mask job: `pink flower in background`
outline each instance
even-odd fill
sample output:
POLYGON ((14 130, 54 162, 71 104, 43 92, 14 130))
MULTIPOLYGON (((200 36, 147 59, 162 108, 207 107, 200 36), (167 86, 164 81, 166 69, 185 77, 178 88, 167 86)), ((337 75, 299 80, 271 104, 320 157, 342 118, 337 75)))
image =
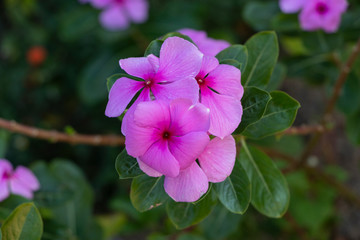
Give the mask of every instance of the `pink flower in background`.
POLYGON ((285 13, 294 13, 300 11, 306 2, 308 0, 281 0, 279 1, 280 9, 285 13))
POLYGON ((160 58, 150 55, 146 57, 130 58, 120 60, 120 65, 127 73, 140 79, 137 81, 129 78, 123 77, 117 80, 112 87, 109 93, 109 100, 104 114, 109 117, 116 117, 121 115, 136 93, 141 92, 138 98, 126 114, 122 124, 122 131, 125 136, 126 132, 128 118, 134 111, 136 105, 140 102, 150 100, 150 93, 152 93, 155 99, 162 100, 170 100, 178 98, 185 98, 190 99, 194 104, 199 100, 199 88, 196 83, 195 78, 201 67, 203 54, 191 43, 181 38, 175 37, 170 37, 164 41, 160 51, 160 58))
POLYGON ((322 29, 326 32, 331 33, 336 32, 339 27, 341 20, 341 16, 346 10, 348 5, 346 0, 309 0, 304 6, 299 16, 300 20, 300 24, 302 28, 307 31, 312 31, 322 29))
POLYGON ((198 47, 200 51, 206 55, 210 56, 214 56, 218 54, 221 51, 230 46, 230 45, 231 44, 224 40, 218 40, 207 37, 207 35, 205 31, 200 31, 192 29, 182 29, 177 31, 180 32, 180 33, 189 36, 194 42, 198 47))
POLYGON ((122 30, 127 28, 130 24, 130 22, 138 23, 142 23, 146 21, 148 17, 148 2, 145 0, 79 0, 85 2, 90 2, 95 7, 104 10, 100 15, 100 21, 104 28, 115 31, 116 30, 122 30))
POLYGON ((0 201, 6 199, 11 193, 22 196, 29 199, 33 199, 33 192, 39 189, 40 185, 36 177, 29 169, 22 166, 18 166, 14 171, 12 166, 10 162, 4 159, 0 159, 0 201))
POLYGON ((279 4, 281 9, 285 13, 294 13, 301 10, 299 17, 300 23, 301 28, 306 31, 313 31, 322 29, 326 32, 331 33, 336 32, 339 27, 341 20, 342 14, 346 11, 348 4, 346 0, 280 0, 279 4))
POLYGON ((240 101, 243 95, 244 90, 241 84, 241 74, 240 70, 233 66, 224 64, 219 64, 218 60, 214 57, 208 56, 204 56, 201 69, 199 73, 196 77, 197 82, 200 88, 200 102, 210 109, 210 127, 209 132, 214 135, 223 138, 231 134, 238 126, 241 121, 243 109, 240 101))
POLYGON ((194 105, 190 99, 175 99, 168 104, 166 101, 158 100, 139 103, 134 112, 132 122, 128 124, 128 134, 125 141, 125 144, 128 154, 138 159, 140 167, 145 168, 144 171, 151 169, 156 171, 149 175, 160 174, 169 177, 174 177, 178 176, 180 171, 189 167, 193 164, 198 156, 203 152, 209 141, 209 137, 207 133, 210 124, 209 115, 209 109, 199 103, 194 105))

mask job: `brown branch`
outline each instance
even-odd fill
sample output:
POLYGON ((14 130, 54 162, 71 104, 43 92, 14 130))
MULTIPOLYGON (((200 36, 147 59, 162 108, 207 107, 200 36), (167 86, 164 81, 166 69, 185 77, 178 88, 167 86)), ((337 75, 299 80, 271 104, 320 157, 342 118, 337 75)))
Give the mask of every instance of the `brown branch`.
POLYGON ((34 138, 48 140, 52 142, 64 142, 74 144, 82 144, 98 146, 104 145, 109 146, 120 146, 124 145, 125 140, 123 136, 109 135, 93 135, 73 134, 69 135, 64 133, 52 130, 45 130, 31 127, 17 123, 14 121, 10 121, 0 118, 0 128, 13 132, 18 133, 34 138))
MULTIPOLYGON (((358 41, 354 47, 346 63, 341 69, 338 79, 336 81, 331 98, 329 100, 326 106, 324 114, 320 123, 324 127, 325 127, 335 107, 337 101, 340 95, 342 88, 345 83, 350 72, 352 67, 360 53, 360 37, 358 41)), ((310 140, 307 145, 299 161, 295 166, 291 166, 296 169, 298 165, 304 165, 306 161, 316 146, 319 140, 323 134, 323 132, 316 132, 310 140)))
POLYGON ((289 128, 281 133, 279 134, 282 135, 306 135, 318 132, 325 132, 326 130, 324 126, 320 125, 309 126, 307 125, 301 125, 303 126, 293 127, 289 128))

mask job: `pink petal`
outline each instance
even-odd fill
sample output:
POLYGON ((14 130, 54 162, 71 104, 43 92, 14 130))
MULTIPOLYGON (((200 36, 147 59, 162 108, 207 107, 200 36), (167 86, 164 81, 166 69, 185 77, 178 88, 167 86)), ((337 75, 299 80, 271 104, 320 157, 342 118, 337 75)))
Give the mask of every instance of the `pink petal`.
POLYGON ((150 92, 149 88, 144 88, 141 92, 139 96, 136 100, 128 110, 125 115, 122 121, 122 123, 121 130, 124 136, 126 136, 127 129, 127 125, 130 123, 128 122, 132 123, 133 119, 133 115, 135 110, 138 103, 146 101, 150 101, 150 92), (130 118, 130 122, 129 120, 130 118))
POLYGON ((170 107, 171 118, 172 120, 171 126, 171 130, 175 135, 182 136, 191 132, 208 132, 210 125, 210 110, 202 104, 198 103, 194 105, 192 103, 189 99, 176 99, 171 102, 170 107))
POLYGON ((194 103, 198 102, 199 100, 199 87, 194 78, 193 78, 188 77, 181 80, 165 84, 154 84, 151 88, 151 90, 154 95, 156 99, 168 101, 179 98, 185 98, 189 99, 194 103))
POLYGON ((162 176, 162 174, 153 169, 147 165, 138 158, 137 161, 141 170, 146 174, 151 177, 158 177, 162 176))
POLYGON ((139 81, 137 81, 124 77, 122 77, 115 82, 111 89, 109 93, 109 100, 107 106, 106 105, 105 115, 109 117, 116 117, 120 116, 132 99, 139 90, 143 87, 144 83, 139 81))
POLYGON ((185 28, 187 29, 181 29, 176 32, 178 32, 189 37, 196 43, 196 42, 200 42, 207 38, 207 33, 204 31, 200 31, 192 29, 191 29, 185 28))
POLYGON ((39 189, 40 187, 40 185, 38 180, 36 177, 29 169, 22 166, 18 166, 15 171, 13 176, 12 177, 17 179, 18 180, 25 186, 29 189, 35 191, 39 189))
POLYGON ((90 1, 92 5, 96 8, 103 8, 109 5, 114 1, 112 0, 88 0, 89 3, 90 1))
POLYGON ((227 48, 230 46, 230 45, 231 44, 224 40, 218 40, 210 38, 207 38, 205 41, 197 43, 195 42, 198 46, 200 51, 205 55, 212 56, 216 56, 218 53, 227 48))
POLYGON ((134 123, 139 126, 142 127, 147 127, 156 128, 160 130, 168 129, 170 125, 171 120, 170 118, 170 114, 169 103, 168 105, 165 101, 158 100, 154 101, 142 102, 138 104, 134 112, 134 123))
POLYGON ((10 181, 10 191, 14 194, 22 196, 26 198, 31 199, 33 198, 33 193, 31 189, 20 180, 16 178, 12 178, 10 181))
POLYGON ((157 76, 157 82, 169 82, 181 80, 190 78, 190 77, 194 78, 200 71, 203 54, 199 51, 195 45, 188 41, 178 37, 170 37, 165 40, 161 48, 160 53, 160 61, 159 70, 157 76))
POLYGON ((148 2, 145 0, 126 0, 124 3, 127 13, 131 19, 133 21, 136 23, 140 23, 145 22, 148 17, 148 7, 149 9, 148 2))
POLYGON ((236 147, 234 138, 230 135, 223 139, 217 138, 212 139, 198 159, 201 167, 210 182, 221 182, 225 180, 231 173, 235 163, 236 155, 236 147))
POLYGON ((184 169, 189 167, 198 157, 203 151, 208 144, 210 139, 206 132, 193 132, 180 137, 172 137, 169 141, 169 147, 170 151, 179 163, 180 169, 184 169))
POLYGON ((203 104, 210 109, 210 127, 209 132, 214 135, 223 138, 231 134, 238 126, 241 121, 242 113, 242 108, 240 100, 234 98, 229 96, 223 95, 218 94, 209 89, 203 89, 201 98, 203 104))
POLYGON ((180 168, 178 162, 170 152, 169 150, 167 141, 161 140, 159 140, 151 145, 151 147, 141 156, 138 158, 151 168, 160 173, 164 174, 165 176, 176 177, 179 173, 180 168))
POLYGON ((209 73, 215 69, 219 64, 219 62, 216 57, 210 56, 204 56, 203 59, 201 69, 197 77, 204 79, 208 73, 209 73))
POLYGON ((8 181, 2 179, 1 181, 0 179, 0 202, 9 197, 10 193, 9 188, 8 181))
POLYGON ((123 7, 119 6, 111 6, 107 8, 100 14, 99 19, 100 17, 100 22, 104 28, 105 28, 111 31, 122 30, 126 29, 129 25, 129 21, 124 11, 123 7))
POLYGON ((244 90, 241 84, 241 74, 239 69, 233 66, 224 64, 220 64, 217 68, 210 72, 205 81, 207 85, 219 93, 224 95, 231 96, 239 100, 242 98, 244 90))
POLYGON ((182 170, 178 176, 174 178, 166 176, 165 179, 164 186, 165 190, 169 196, 178 202, 193 202, 198 200, 203 194, 207 192, 208 188, 208 180, 206 176, 195 161, 191 166, 186 169, 182 170))
POLYGON ((142 57, 132 58, 122 59, 119 61, 120 67, 126 71, 126 73, 127 73, 133 76, 141 78, 147 80, 147 79, 151 79, 155 76, 157 69, 155 69, 152 62, 158 61, 159 61, 157 57, 153 55, 151 57, 150 55, 147 57, 142 57), (151 58, 152 63, 151 61, 150 63, 149 58, 151 58))
POLYGON ((3 177, 5 172, 6 173, 10 176, 11 174, 12 176, 13 168, 11 164, 8 160, 4 159, 0 159, 0 181, 3 177))
POLYGON ((304 6, 305 2, 305 0, 280 0, 279 3, 281 11, 285 13, 294 13, 300 11, 303 6, 304 6))

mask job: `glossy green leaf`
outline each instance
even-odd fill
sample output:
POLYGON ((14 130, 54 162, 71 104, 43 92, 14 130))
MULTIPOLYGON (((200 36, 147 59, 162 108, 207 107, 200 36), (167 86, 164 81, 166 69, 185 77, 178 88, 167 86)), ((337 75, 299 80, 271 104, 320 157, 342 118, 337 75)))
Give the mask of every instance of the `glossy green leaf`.
POLYGON ((239 69, 241 69, 242 65, 242 64, 237 61, 233 59, 226 59, 221 61, 220 60, 220 64, 225 64, 233 66, 239 69))
POLYGON ((163 187, 164 183, 164 178, 162 177, 156 178, 145 175, 141 175, 133 179, 131 186, 130 197, 131 201, 133 205, 138 211, 142 212, 147 211, 151 209, 161 205, 166 201, 168 197, 163 187))
POLYGON ((260 120, 248 126, 242 134, 247 137, 257 139, 265 137, 282 131, 290 127, 295 119, 297 111, 300 106, 299 102, 292 98, 287 94, 283 92, 279 91, 274 91, 270 93, 272 99, 268 104, 266 110, 264 114, 260 120))
POLYGON ((279 52, 278 42, 276 33, 271 31, 264 31, 256 34, 248 40, 245 44, 247 48, 248 52, 248 59, 247 63, 246 68, 242 77, 242 82, 243 86, 255 86, 263 88, 267 85, 271 76, 273 70, 276 64, 279 52))
POLYGON ((271 98, 270 94, 267 92, 260 89, 256 87, 245 87, 244 90, 244 94, 241 100, 241 101, 243 108, 243 114, 241 122, 239 126, 236 130, 235 133, 239 133, 243 132, 246 128, 248 126, 253 123, 254 123, 263 117, 267 105, 271 98))
POLYGON ((162 40, 153 40, 149 45, 145 51, 145 52, 144 56, 148 56, 148 55, 152 54, 158 57, 159 57, 160 53, 160 50, 162 45, 164 41, 162 40))
POLYGON ((251 191, 251 187, 250 182, 244 170, 240 164, 236 162, 233 170, 230 176, 226 178, 223 182, 213 184, 215 189, 218 197, 221 203, 230 211, 234 213, 243 214, 247 209, 249 205, 250 201, 251 191))
POLYGON ((287 70, 285 65, 280 63, 277 63, 274 69, 269 82, 266 88, 266 91, 273 91, 278 89, 281 85, 285 78, 287 70))
POLYGON ((182 34, 178 32, 172 32, 168 33, 161 39, 165 41, 167 38, 174 37, 178 37, 186 40, 196 45, 190 37, 186 35, 182 34))
POLYGON ((33 203, 24 203, 16 208, 7 219, 6 219, 1 228, 3 239, 14 240, 40 240, 43 232, 43 223, 39 212, 33 203))
POLYGON ((255 148, 250 146, 247 146, 244 140, 242 140, 242 146, 238 159, 248 176, 250 180, 252 188, 251 204, 261 213, 269 217, 279 218, 285 213, 289 205, 290 195, 287 183, 281 172, 267 155, 255 148))
POLYGON ((126 149, 124 149, 118 156, 116 159, 116 163, 115 166, 118 173, 120 179, 133 178, 138 176, 144 174, 139 167, 137 160, 131 156, 128 155, 126 149))
POLYGON ((181 202, 177 202, 170 200, 167 204, 166 209, 169 217, 173 224, 179 229, 183 229, 200 222, 210 214, 212 210, 216 203, 216 194, 212 190, 207 196, 200 201, 195 204, 193 203, 181 202))
POLYGON ((248 51, 245 45, 233 45, 223 50, 219 53, 216 56, 220 63, 221 63, 227 60, 235 60, 241 64, 241 68, 240 69, 242 73, 244 72, 247 64, 248 58, 248 51))

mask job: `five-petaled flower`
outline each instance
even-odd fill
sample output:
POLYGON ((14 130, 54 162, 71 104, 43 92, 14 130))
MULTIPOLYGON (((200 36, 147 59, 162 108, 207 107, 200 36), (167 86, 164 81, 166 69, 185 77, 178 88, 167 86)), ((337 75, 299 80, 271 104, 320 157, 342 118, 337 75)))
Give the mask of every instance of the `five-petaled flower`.
POLYGON ((40 186, 38 181, 34 174, 30 170, 22 166, 18 166, 14 171, 10 162, 4 159, 0 159, 0 201, 6 199, 11 193, 22 196, 29 199, 33 199, 33 192, 39 189, 40 186))
POLYGON ((104 28, 108 29, 113 31, 126 29, 130 24, 130 22, 141 23, 145 22, 148 17, 148 4, 147 0, 80 0, 82 3, 89 2, 95 7, 104 10, 100 15, 100 21, 104 28))
POLYGON ((203 54, 191 43, 179 37, 170 37, 165 40, 161 48, 159 58, 153 55, 150 55, 146 57, 130 58, 120 60, 120 65, 127 73, 140 79, 140 81, 135 80, 125 77, 119 78, 112 87, 109 94, 109 100, 104 114, 109 117, 116 117, 121 115, 136 93, 140 92, 139 97, 129 109, 124 118, 122 125, 122 131, 124 135, 127 135, 128 118, 133 112, 136 106, 139 102, 151 100, 150 93, 158 100, 164 100, 168 101, 178 98, 185 98, 189 99, 194 103, 198 102, 199 94, 199 88, 196 83, 195 78, 201 67, 203 54))
POLYGON ((331 33, 336 32, 339 27, 341 20, 341 15, 346 11, 348 4, 346 0, 280 0, 280 7, 283 12, 288 13, 294 13, 300 10, 302 11, 299 16, 301 28, 307 31, 313 31, 317 30, 322 29, 326 32, 331 33))

